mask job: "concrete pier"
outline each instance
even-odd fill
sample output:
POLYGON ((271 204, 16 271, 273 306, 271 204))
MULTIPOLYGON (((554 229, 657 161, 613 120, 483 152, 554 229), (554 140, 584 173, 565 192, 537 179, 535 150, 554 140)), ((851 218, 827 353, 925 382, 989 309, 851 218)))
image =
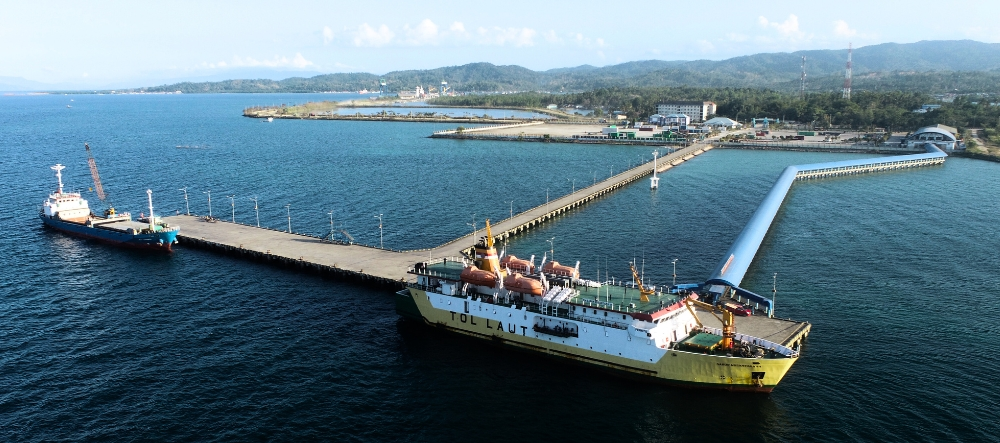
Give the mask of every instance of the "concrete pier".
MULTIPOLYGON (((311 236, 233 223, 220 220, 209 222, 195 216, 179 215, 162 218, 166 223, 183 227, 178 237, 181 245, 217 250, 247 258, 288 265, 336 277, 380 284, 401 285, 409 267, 430 257, 460 257, 478 241, 469 234, 433 248, 408 251, 396 251, 361 245, 334 243, 311 236)), ((495 240, 507 239, 527 231, 571 210, 609 194, 653 172, 651 161, 518 214, 513 217, 491 224, 495 240)), ((663 172, 711 149, 711 145, 695 145, 661 157, 658 161, 657 170, 663 172)))

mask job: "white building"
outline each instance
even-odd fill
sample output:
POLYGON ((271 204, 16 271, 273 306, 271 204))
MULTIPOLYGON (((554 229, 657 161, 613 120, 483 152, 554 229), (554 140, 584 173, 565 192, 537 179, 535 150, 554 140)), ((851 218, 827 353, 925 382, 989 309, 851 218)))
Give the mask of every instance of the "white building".
POLYGON ((954 150, 958 145, 957 138, 952 128, 942 125, 920 128, 905 138, 902 144, 911 149, 921 149, 927 144, 932 144, 943 150, 948 151, 954 150))
POLYGON ((690 124, 692 119, 689 115, 681 113, 672 114, 666 115, 663 118, 664 125, 671 125, 686 126, 690 124))
POLYGON ((657 113, 662 115, 677 114, 683 114, 688 116, 691 120, 696 122, 705 121, 709 115, 714 115, 716 112, 716 103, 708 101, 678 101, 674 102, 669 102, 657 105, 657 113))
POLYGON ((705 126, 714 127, 712 128, 726 130, 739 128, 742 125, 731 119, 724 117, 715 117, 705 122, 705 126))

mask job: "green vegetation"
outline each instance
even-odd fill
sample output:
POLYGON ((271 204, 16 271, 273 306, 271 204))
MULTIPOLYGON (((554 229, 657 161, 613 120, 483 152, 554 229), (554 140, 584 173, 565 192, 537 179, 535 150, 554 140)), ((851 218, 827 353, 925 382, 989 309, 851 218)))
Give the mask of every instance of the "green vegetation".
MULTIPOLYGON (((841 49, 758 54, 722 60, 669 61, 655 60, 637 61, 602 67, 584 66, 537 71, 514 65, 498 66, 486 62, 424 70, 393 71, 381 76, 368 73, 342 73, 321 75, 309 78, 296 77, 278 81, 262 79, 196 83, 188 82, 141 89, 150 92, 214 93, 306 92, 378 90, 380 77, 384 78, 390 91, 411 90, 420 84, 431 92, 445 79, 457 91, 466 93, 528 91, 575 92, 606 88, 664 87, 763 88, 789 93, 799 91, 801 56, 807 56, 807 92, 830 92, 840 90, 847 50, 841 49)), ((981 92, 1000 93, 1000 45, 968 41, 925 41, 909 44, 886 44, 863 47, 854 51, 854 91, 917 91, 931 94, 952 92, 963 93, 981 92)))
POLYGON ((718 105, 717 114, 743 121, 766 117, 813 124, 817 127, 847 127, 855 129, 884 128, 893 131, 906 131, 938 123, 961 128, 987 126, 995 128, 1000 120, 1000 107, 990 105, 984 100, 975 104, 967 97, 957 97, 953 103, 943 103, 940 109, 925 113, 914 113, 922 104, 936 102, 929 95, 910 92, 878 92, 856 91, 850 100, 842 99, 840 93, 809 93, 802 100, 796 94, 784 93, 766 89, 677 87, 673 88, 604 88, 586 92, 569 94, 523 93, 514 94, 443 97, 432 100, 432 104, 481 107, 542 107, 546 104, 579 105, 589 109, 602 109, 606 113, 621 111, 631 119, 644 119, 655 113, 657 104, 677 100, 710 100, 718 105))

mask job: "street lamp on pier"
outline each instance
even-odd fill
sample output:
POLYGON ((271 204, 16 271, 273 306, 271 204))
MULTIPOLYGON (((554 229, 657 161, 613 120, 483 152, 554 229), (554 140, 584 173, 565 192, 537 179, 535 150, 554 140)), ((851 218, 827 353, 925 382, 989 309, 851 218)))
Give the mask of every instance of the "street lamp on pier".
POLYGON ((213 214, 212 215, 211 195, 211 191, 209 190, 207 191, 203 191, 203 193, 207 193, 208 199, 209 217, 212 218, 213 214))
POLYGON ((259 217, 258 200, 256 196, 254 197, 249 197, 249 199, 253 200, 255 204, 254 207, 256 218, 257 227, 260 227, 259 217))
POLYGON ((190 216, 190 212, 188 196, 186 187, 183 188, 178 190, 180 190, 184 192, 184 197, 187 215, 190 216))
POLYGON ((380 213, 379 215, 373 217, 379 219, 380 240, 380 248, 384 249, 383 242, 383 225, 382 220, 383 214, 380 213))
POLYGON ((290 233, 292 232, 291 228, 290 213, 290 204, 286 204, 285 207, 286 207, 287 215, 288 229, 288 233, 290 233))
POLYGON ((232 216, 232 222, 235 223, 235 195, 231 195, 227 197, 230 198, 231 202, 232 216))

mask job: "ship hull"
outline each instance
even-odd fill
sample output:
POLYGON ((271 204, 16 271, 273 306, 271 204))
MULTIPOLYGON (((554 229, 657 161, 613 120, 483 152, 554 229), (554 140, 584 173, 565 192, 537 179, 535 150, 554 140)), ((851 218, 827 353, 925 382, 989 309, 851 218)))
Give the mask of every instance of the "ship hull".
POLYGON ((147 249, 165 251, 172 251, 172 245, 176 242, 177 231, 158 232, 149 234, 136 234, 100 227, 90 227, 83 224, 71 222, 41 215, 40 217, 45 225, 63 232, 80 237, 93 239, 104 242, 132 248, 147 249))
POLYGON ((416 319, 434 327, 514 348, 538 353, 608 371, 624 376, 657 383, 694 388, 768 393, 773 390, 798 358, 746 358, 703 354, 674 349, 660 348, 643 336, 635 336, 631 331, 580 322, 579 337, 561 337, 534 331, 535 318, 543 314, 520 309, 438 294, 412 287, 397 294, 397 311, 403 316, 416 319))

